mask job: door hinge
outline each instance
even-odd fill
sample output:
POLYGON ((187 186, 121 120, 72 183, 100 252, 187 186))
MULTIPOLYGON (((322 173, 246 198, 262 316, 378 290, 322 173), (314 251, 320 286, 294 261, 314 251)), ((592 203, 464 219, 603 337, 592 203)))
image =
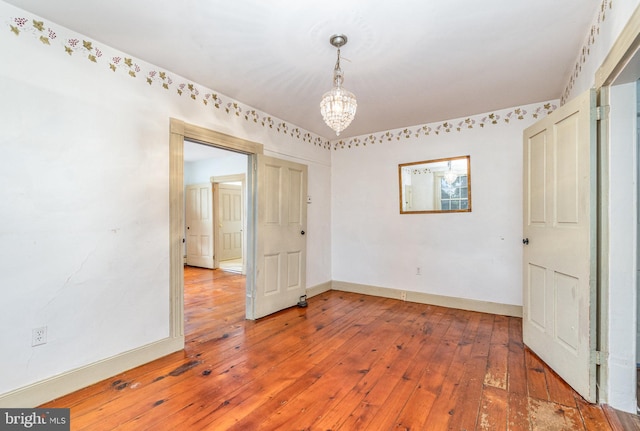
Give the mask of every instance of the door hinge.
POLYGON ((600 121, 602 118, 602 108, 601 106, 597 106, 595 109, 596 119, 596 121, 600 121))
POLYGON ((595 351, 595 364, 598 365, 603 365, 604 359, 604 353, 601 351, 595 351))

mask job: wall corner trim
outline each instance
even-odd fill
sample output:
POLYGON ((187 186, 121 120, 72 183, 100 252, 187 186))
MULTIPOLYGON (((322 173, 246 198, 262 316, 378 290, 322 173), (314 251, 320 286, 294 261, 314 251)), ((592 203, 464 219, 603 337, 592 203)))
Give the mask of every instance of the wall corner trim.
POLYGON ((419 292, 405 291, 399 289, 374 286, 338 281, 331 281, 332 290, 363 294, 400 300, 402 293, 406 295, 406 301, 472 311, 516 317, 523 317, 522 306, 490 302, 471 299, 452 297, 419 292))
POLYGON ((75 391, 109 378, 123 372, 183 349, 184 345, 184 337, 169 337, 141 347, 61 374, 0 395, 0 408, 25 408, 34 407, 75 391))
POLYGON ((332 288, 332 281, 328 281, 311 287, 308 287, 306 290, 307 297, 310 298, 312 297, 331 290, 332 288))

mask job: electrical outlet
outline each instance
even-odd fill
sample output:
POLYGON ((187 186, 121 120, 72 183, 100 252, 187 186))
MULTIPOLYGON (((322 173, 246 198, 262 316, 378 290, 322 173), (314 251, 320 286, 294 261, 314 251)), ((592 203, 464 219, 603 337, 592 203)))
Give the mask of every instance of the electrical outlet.
POLYGON ((401 291, 400 294, 400 298, 402 301, 406 301, 406 291, 401 291))
POLYGON ((421 268, 419 267, 417 267, 416 271, 416 275, 419 275, 417 276, 421 275, 421 268))
POLYGON ((32 347, 44 344, 46 344, 47 340, 47 328, 46 326, 38 328, 34 328, 32 331, 32 347))

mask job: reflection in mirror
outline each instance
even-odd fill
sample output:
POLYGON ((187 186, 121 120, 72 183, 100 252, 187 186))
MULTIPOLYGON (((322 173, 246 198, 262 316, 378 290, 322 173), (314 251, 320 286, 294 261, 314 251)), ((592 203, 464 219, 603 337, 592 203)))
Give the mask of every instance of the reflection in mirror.
POLYGON ((408 163, 399 165, 400 214, 415 213, 454 212, 471 212, 471 191, 470 156, 455 157, 408 163))

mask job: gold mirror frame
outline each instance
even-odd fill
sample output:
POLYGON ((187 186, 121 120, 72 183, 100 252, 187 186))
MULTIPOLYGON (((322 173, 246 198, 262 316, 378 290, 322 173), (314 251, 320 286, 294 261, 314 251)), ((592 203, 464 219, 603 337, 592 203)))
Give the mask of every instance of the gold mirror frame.
POLYGON ((399 204, 400 214, 448 213, 471 212, 471 188, 470 155, 398 164, 399 186, 399 204))

